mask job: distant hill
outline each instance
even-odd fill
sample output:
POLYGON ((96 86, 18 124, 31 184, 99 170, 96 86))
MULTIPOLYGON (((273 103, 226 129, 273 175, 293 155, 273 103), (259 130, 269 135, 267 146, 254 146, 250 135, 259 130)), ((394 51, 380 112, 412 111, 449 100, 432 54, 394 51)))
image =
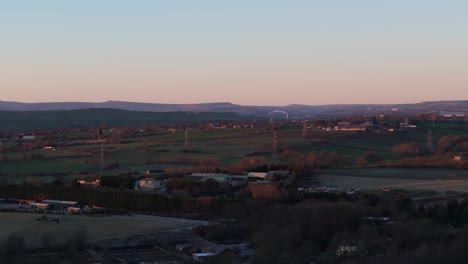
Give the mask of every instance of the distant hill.
MULTIPOLYGON (((61 110, 77 110, 82 109, 105 108, 109 108, 133 111, 169 112, 172 111, 199 111, 199 112, 220 110, 227 107, 228 108, 234 106, 232 103, 214 103, 192 104, 170 104, 148 103, 129 102, 119 101, 109 101, 97 103, 81 102, 55 102, 33 103, 10 102, 6 101, 0 101, 0 110, 7 111, 38 111, 61 110)), ((227 112, 225 111, 217 111, 220 112, 227 112)))
POLYGON ((459 101, 443 101, 425 102, 413 104, 370 104, 314 105, 301 105, 295 104, 284 106, 247 106, 234 104, 227 102, 192 104, 173 104, 145 103, 118 101, 110 101, 97 103, 81 102, 61 102, 39 103, 27 103, 0 101, 0 111, 40 111, 63 110, 98 109, 102 108, 135 111, 160 112, 216 112, 223 113, 230 112, 246 116, 269 117, 274 110, 285 111, 291 119, 308 118, 326 118, 339 116, 356 115, 372 115, 385 114, 397 112, 404 114, 413 114, 442 111, 459 111, 468 112, 468 100, 461 100, 459 101))
POLYGON ((100 125, 117 126, 137 126, 149 124, 154 124, 158 125, 165 124, 190 123, 190 122, 199 123, 227 121, 237 121, 246 120, 248 117, 232 113, 217 112, 219 113, 207 112, 194 113, 192 112, 155 112, 131 111, 116 109, 83 109, 81 110, 66 110, 44 111, 0 111, 0 130, 21 129, 39 129, 95 127, 100 125))

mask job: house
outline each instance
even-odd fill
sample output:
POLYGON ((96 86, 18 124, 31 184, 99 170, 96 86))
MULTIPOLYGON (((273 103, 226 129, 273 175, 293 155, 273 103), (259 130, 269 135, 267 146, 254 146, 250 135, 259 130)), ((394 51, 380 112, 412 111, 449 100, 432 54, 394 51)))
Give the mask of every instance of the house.
POLYGON ((342 241, 338 247, 336 254, 338 256, 363 256, 367 254, 367 250, 361 242, 356 240, 349 240, 345 241, 342 241))
POLYGON ((467 115, 463 112, 446 112, 442 111, 441 113, 440 111, 440 116, 444 117, 445 118, 461 118, 466 116, 467 115))
POLYGON ((31 141, 36 139, 36 137, 32 135, 23 135, 25 136, 20 136, 20 139, 24 141, 31 141))
POLYGON ((44 149, 42 150, 46 150, 55 151, 55 147, 51 146, 46 146, 42 148, 44 149))
POLYGON ((49 210, 52 209, 52 205, 51 205, 47 203, 37 203, 35 202, 30 204, 32 208, 45 210, 49 210))
POLYGON ((21 209, 31 209, 35 208, 30 204, 33 202, 21 202, 18 204, 18 208, 21 209))
POLYGON ((80 180, 76 181, 81 185, 95 186, 99 186, 100 185, 100 181, 101 180, 97 179, 93 181, 80 180))
POLYGON ((79 202, 73 201, 68 201, 56 200, 46 199, 41 202, 48 204, 49 204, 56 208, 60 208, 64 209, 70 207, 79 207, 79 202))
POLYGON ((249 172, 247 176, 248 179, 251 180, 265 180, 265 177, 266 179, 268 173, 266 172, 249 172))
POLYGON ((144 190, 155 190, 164 187, 164 182, 160 180, 155 180, 154 178, 148 177, 143 178, 138 180, 138 185, 139 189, 144 190))
POLYGON ((468 154, 466 153, 461 153, 459 154, 454 156, 454 160, 457 161, 463 161, 468 160, 468 154))
POLYGON ((72 214, 80 214, 84 211, 81 208, 77 207, 68 207, 67 209, 67 213, 72 214))

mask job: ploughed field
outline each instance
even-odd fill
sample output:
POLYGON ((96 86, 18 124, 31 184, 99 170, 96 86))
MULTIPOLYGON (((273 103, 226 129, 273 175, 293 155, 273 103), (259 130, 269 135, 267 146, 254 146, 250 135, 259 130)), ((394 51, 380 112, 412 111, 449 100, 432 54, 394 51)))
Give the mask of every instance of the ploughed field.
POLYGON ((204 224, 206 222, 182 219, 142 215, 118 215, 106 216, 84 215, 51 215, 27 213, 1 212, 0 215, 0 243, 6 240, 8 236, 14 234, 23 237, 29 246, 40 246, 43 242, 44 236, 52 236, 57 243, 62 243, 78 232, 85 232, 89 242, 99 241, 107 239, 118 238, 124 238, 143 233, 152 234, 165 231, 175 231, 204 224), (59 223, 53 220, 60 219, 59 223))

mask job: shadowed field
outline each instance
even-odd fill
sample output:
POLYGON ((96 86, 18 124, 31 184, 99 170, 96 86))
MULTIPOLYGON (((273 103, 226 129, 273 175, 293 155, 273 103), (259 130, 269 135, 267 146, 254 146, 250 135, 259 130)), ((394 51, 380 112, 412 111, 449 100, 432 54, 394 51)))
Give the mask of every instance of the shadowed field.
POLYGON ((412 169, 356 169, 354 170, 335 170, 325 171, 318 176, 320 183, 324 185, 341 188, 345 190, 348 189, 358 188, 365 191, 378 191, 384 189, 392 190, 393 189, 400 189, 408 191, 431 191, 440 195, 444 195, 447 191, 464 192, 468 192, 468 171, 444 170, 412 169))
POLYGON ((86 216, 80 215, 76 216, 70 215, 47 215, 48 217, 53 218, 57 217, 61 218, 61 222, 57 223, 46 221, 37 221, 36 219, 42 216, 41 214, 19 213, 5 212, 7 213, 0 213, 0 242, 5 240, 11 234, 16 234, 23 237, 28 245, 40 245, 44 235, 49 234, 55 237, 57 243, 62 242, 77 232, 86 232, 89 242, 93 241, 114 238, 122 238, 141 233, 156 233, 164 231, 175 230, 196 226, 206 223, 201 221, 141 215, 103 216, 86 216))

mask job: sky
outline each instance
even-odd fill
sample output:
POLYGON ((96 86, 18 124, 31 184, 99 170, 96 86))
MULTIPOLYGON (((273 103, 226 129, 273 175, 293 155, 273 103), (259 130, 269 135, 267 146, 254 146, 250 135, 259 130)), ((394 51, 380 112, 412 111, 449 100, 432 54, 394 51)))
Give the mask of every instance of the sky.
POLYGON ((229 102, 246 105, 254 105, 392 103, 413 103, 438 100, 468 100, 468 0, 397 0, 387 1, 365 0, 233 0, 229 1, 211 0, 98 0, 63 1, 59 0, 0 0, 0 101, 51 102, 75 101, 98 102, 110 100, 161 103, 229 102))

